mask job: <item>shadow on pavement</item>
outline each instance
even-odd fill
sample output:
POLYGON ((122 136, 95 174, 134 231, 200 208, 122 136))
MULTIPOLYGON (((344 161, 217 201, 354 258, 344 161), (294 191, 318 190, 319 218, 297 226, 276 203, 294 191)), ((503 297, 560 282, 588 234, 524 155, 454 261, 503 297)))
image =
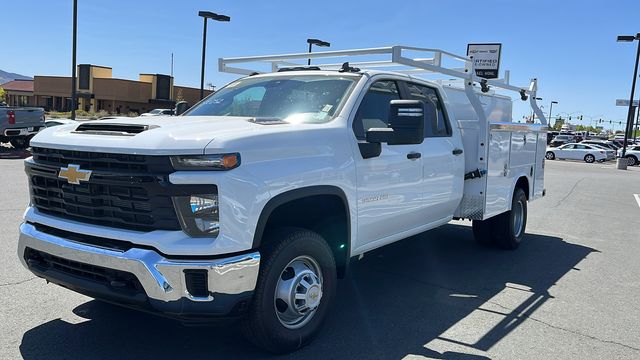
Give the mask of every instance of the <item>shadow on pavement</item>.
MULTIPOLYGON (((325 359, 348 358, 373 358, 396 359, 412 354, 441 359, 487 359, 483 356, 468 354, 488 350, 516 328, 550 298, 548 290, 595 249, 568 243, 557 237, 529 234, 518 251, 505 251, 481 248, 474 243, 470 227, 458 225, 448 225, 365 254, 364 260, 353 263, 347 278, 339 282, 336 303, 321 334, 310 346, 283 358, 325 359), (433 341, 448 344, 466 352, 438 352, 429 345, 433 341), (473 325, 465 324, 472 317, 479 317, 473 325), (469 339, 468 333, 476 334, 476 338, 469 339), (472 331, 464 331, 465 326, 471 327, 472 331)), ((80 358, 105 359, 130 358, 263 358, 271 356, 247 343, 234 326, 200 327, 185 327, 174 321, 94 301, 90 301, 77 307, 73 312, 89 320, 74 325, 59 319, 47 322, 26 332, 19 348, 24 359, 80 358)))

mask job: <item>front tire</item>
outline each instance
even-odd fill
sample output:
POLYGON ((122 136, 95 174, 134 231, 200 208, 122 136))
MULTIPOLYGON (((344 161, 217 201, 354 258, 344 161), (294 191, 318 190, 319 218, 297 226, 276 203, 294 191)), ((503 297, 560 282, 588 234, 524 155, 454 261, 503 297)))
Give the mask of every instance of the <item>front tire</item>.
POLYGON ((285 353, 301 348, 312 341, 319 331, 335 295, 337 279, 335 261, 331 250, 323 238, 316 233, 308 230, 295 228, 286 228, 274 232, 269 238, 264 250, 257 284, 247 317, 242 321, 241 328, 246 338, 258 346, 275 353, 285 353))
POLYGON ((514 250, 519 247, 526 230, 527 214, 527 200, 525 192, 519 187, 514 190, 512 202, 511 210, 499 215, 495 217, 495 227, 496 235, 495 240, 497 245, 503 249, 514 250))
POLYGON ((586 156, 585 154, 584 161, 588 163, 592 163, 596 160, 595 159, 594 155, 590 154, 587 154, 586 156))
POLYGON ((635 156, 631 155, 627 155, 626 157, 628 161, 628 165, 630 166, 634 166, 638 164, 638 160, 635 156))
POLYGON ((546 153, 545 158, 548 160, 554 160, 555 158, 555 154, 553 152, 549 151, 547 152, 546 153))

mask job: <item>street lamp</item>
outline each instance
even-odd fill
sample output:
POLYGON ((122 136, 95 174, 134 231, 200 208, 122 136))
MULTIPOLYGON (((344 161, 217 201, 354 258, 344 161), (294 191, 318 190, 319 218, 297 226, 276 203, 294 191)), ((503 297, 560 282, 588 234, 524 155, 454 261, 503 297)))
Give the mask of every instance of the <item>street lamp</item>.
POLYGON ((77 0, 73 0, 73 14, 72 47, 72 62, 71 97, 71 119, 75 121, 76 115, 76 103, 77 99, 76 88, 76 55, 77 33, 77 0))
POLYGON ((634 37, 633 35, 627 36, 618 36, 617 39, 618 42, 633 42, 634 40, 638 40, 638 45, 633 77, 628 112, 627 121, 624 134, 625 138, 623 142, 623 147, 622 151, 621 158, 624 159, 626 154, 627 140, 629 138, 630 128, 633 121, 634 110, 633 107, 633 102, 635 91, 636 81, 638 69, 638 65, 640 58, 640 33, 637 33, 634 37))
POLYGON ((558 101, 551 101, 550 105, 549 116, 548 125, 552 120, 552 110, 553 104, 558 104, 558 101))
POLYGON ((198 16, 202 17, 204 21, 203 36, 202 59, 201 72, 200 95, 200 99, 204 99, 204 84, 205 62, 206 44, 207 24, 207 20, 210 19, 217 21, 224 22, 229 22, 231 17, 224 15, 220 15, 212 12, 206 11, 199 11, 198 16))
MULTIPOLYGON (((312 45, 314 45, 322 47, 330 47, 330 43, 317 39, 313 39, 309 38, 308 40, 307 38, 308 48, 308 53, 310 54, 312 51, 312 45)), ((312 64, 311 63, 311 59, 309 57, 308 61, 308 65, 312 64)))

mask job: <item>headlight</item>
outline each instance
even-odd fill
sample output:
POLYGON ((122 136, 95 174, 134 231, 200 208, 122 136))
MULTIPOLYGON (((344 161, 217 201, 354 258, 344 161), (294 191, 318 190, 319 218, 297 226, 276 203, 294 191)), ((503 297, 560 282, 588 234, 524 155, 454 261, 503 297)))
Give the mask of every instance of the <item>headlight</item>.
POLYGON ((188 155, 172 156, 170 157, 172 165, 175 170, 230 170, 239 166, 240 164, 240 153, 230 153, 228 154, 202 155, 188 155))
POLYGON ((218 235, 219 231, 219 217, 218 194, 202 194, 187 196, 173 198, 175 207, 182 227, 184 232, 193 237, 214 237, 218 235))

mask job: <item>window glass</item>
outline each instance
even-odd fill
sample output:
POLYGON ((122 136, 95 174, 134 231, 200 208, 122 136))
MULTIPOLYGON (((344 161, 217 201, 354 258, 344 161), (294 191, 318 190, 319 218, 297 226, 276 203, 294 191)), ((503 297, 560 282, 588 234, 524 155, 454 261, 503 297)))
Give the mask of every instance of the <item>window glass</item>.
POLYGON ((388 120, 390 108, 390 101, 400 99, 398 88, 395 81, 376 81, 369 89, 365 95, 359 107, 354 120, 353 129, 357 139, 364 140, 366 130, 373 128, 384 128, 388 127, 388 120))
POLYGON ((246 77, 230 84, 206 98, 187 112, 185 116, 203 115, 276 118, 289 123, 322 123, 331 121, 344 101, 348 97, 357 77, 340 75, 332 76, 320 75, 306 76, 298 75, 280 76, 269 77, 246 77))
POLYGON ((572 145, 567 145, 561 146, 561 149, 566 150, 573 149, 574 147, 574 145, 570 144, 572 145))
POLYGON ((425 108, 425 137, 436 137, 451 136, 451 127, 445 115, 439 98, 435 89, 417 84, 408 83, 407 86, 411 99, 423 101, 425 108), (436 110, 436 117, 433 119, 433 106, 436 110))
POLYGON ((575 144, 575 148, 578 149, 582 150, 587 149, 588 149, 588 147, 584 145, 577 144, 576 146, 575 144))

